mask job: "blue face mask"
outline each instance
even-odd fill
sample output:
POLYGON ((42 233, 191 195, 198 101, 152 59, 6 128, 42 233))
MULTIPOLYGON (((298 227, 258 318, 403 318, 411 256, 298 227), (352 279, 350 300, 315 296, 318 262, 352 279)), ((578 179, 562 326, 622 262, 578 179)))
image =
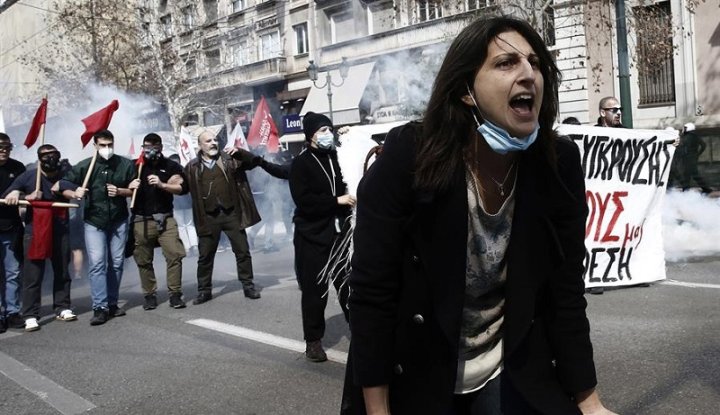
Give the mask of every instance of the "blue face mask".
MULTIPOLYGON (((493 151, 500 154, 506 154, 512 151, 522 151, 527 149, 535 142, 540 128, 539 124, 536 124, 535 128, 528 136, 520 138, 514 137, 504 129, 494 124, 487 119, 481 124, 473 112, 474 119, 478 125, 477 130, 484 138, 493 151)), ((479 112, 480 111, 473 95, 468 88, 468 93, 479 112)))
POLYGON ((531 134, 522 138, 517 138, 512 136, 505 130, 487 120, 484 123, 478 126, 477 130, 485 139, 488 144, 496 153, 503 154, 513 151, 521 151, 525 150, 533 144, 537 137, 540 128, 538 123, 531 134))
POLYGON ((331 150, 334 146, 334 136, 332 132, 328 132, 326 133, 317 135, 317 144, 320 149, 331 150))

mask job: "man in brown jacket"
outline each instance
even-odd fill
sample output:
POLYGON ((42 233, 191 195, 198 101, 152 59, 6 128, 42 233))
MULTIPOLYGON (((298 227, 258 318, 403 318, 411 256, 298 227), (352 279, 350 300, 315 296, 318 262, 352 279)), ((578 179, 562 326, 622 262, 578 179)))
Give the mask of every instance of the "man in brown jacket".
POLYGON ((216 135, 206 130, 198 136, 199 151, 198 156, 186 165, 185 171, 192 200, 193 217, 197 232, 199 253, 197 273, 198 285, 198 295, 192 304, 201 304, 212 299, 212 276, 215 256, 221 232, 225 233, 229 239, 235 256, 238 278, 242 283, 245 297, 252 299, 260 299, 260 294, 255 288, 253 281, 252 261, 245 229, 259 222, 260 216, 255 205, 245 171, 254 168, 262 163, 262 159, 245 150, 234 148, 220 152, 216 135))

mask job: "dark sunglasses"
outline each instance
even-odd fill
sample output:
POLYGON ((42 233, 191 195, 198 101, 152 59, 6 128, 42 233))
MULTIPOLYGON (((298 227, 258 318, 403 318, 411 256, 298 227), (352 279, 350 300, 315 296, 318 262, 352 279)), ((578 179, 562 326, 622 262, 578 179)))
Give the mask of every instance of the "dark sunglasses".
POLYGON ((622 112, 622 107, 614 107, 610 108, 603 108, 604 111, 608 111, 612 113, 613 114, 617 114, 618 112, 622 112))

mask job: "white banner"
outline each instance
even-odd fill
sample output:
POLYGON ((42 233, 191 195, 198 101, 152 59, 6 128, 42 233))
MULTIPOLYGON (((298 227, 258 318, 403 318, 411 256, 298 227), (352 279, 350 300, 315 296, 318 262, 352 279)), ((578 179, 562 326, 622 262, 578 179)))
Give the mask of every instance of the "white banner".
POLYGON ((557 129, 559 134, 569 136, 579 147, 586 185, 586 199, 589 211, 586 227, 585 288, 604 286, 627 286, 666 279, 661 215, 663 201, 675 148, 673 143, 678 137, 678 131, 658 130, 640 130, 568 125, 560 125, 557 129))

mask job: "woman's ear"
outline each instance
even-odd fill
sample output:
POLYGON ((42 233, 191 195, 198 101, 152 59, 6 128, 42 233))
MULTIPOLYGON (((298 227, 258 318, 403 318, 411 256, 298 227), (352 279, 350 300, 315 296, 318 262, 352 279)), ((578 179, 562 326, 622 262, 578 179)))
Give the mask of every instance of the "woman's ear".
POLYGON ((467 95, 462 96, 461 100, 467 105, 469 106, 473 106, 475 105, 474 103, 473 96, 472 98, 469 94, 465 94, 467 95))

